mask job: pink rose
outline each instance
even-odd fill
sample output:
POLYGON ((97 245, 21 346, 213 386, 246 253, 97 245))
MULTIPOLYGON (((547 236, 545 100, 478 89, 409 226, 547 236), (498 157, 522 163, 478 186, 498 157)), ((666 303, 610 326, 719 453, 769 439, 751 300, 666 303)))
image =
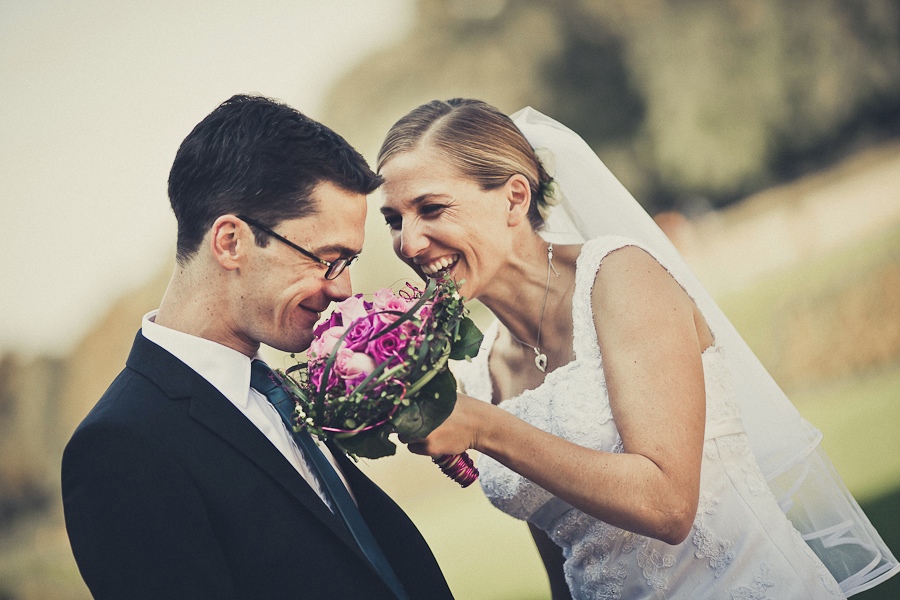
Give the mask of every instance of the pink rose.
POLYGON ((321 338, 317 337, 312 340, 312 341, 307 351, 307 357, 311 363, 315 359, 319 358, 323 356, 323 343, 321 338))
POLYGON ((403 313, 411 306, 411 302, 395 294, 388 287, 375 292, 373 305, 376 310, 385 311, 395 311, 403 313))
POLYGON ((341 312, 342 318, 342 323, 349 325, 356 319, 365 318, 368 314, 362 295, 356 295, 341 302, 336 306, 336 310, 341 312))
POLYGON ((373 294, 373 306, 375 310, 384 310, 388 302, 389 302, 396 297, 393 291, 389 288, 383 288, 375 291, 373 294))
POLYGON ((336 373, 341 377, 347 380, 359 380, 363 379, 371 373, 376 368, 376 364, 371 357, 364 353, 353 351, 342 347, 338 352, 333 367, 336 373))
POLYGON ((307 353, 309 357, 326 359, 330 355, 347 328, 343 326, 335 326, 321 333, 319 337, 315 338, 311 344, 307 353))

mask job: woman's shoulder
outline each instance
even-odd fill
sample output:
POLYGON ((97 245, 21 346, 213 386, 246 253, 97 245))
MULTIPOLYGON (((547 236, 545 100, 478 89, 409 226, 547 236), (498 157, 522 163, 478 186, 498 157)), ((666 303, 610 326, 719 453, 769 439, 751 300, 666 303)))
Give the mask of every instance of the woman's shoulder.
POLYGON ((587 295, 589 296, 599 275, 601 265, 608 260, 609 255, 613 253, 617 255, 615 260, 630 263, 644 259, 649 256, 656 260, 652 251, 639 241, 623 236, 602 236, 589 240, 583 244, 576 263, 576 294, 587 295), (636 251, 628 250, 633 247, 636 251), (623 252, 616 252, 623 249, 623 252))
POLYGON ((600 264, 611 252, 625 248, 634 247, 639 248, 647 254, 653 256, 653 252, 643 243, 635 239, 624 236, 615 236, 612 235, 593 238, 583 244, 578 260, 579 268, 595 264, 598 269, 600 264))

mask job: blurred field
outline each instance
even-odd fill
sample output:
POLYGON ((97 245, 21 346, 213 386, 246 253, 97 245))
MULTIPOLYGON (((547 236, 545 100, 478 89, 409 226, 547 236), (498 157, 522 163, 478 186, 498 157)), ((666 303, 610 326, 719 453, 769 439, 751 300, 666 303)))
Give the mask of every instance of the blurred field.
POLYGON ((803 415, 825 433, 824 446, 857 499, 870 500, 900 487, 900 436, 896 435, 900 420, 900 353, 896 348, 900 320, 895 313, 900 307, 900 239, 900 224, 869 240, 772 277, 745 291, 720 300, 720 305, 770 371, 780 383, 803 415), (795 326, 797 320, 809 321, 809 314, 817 316, 814 328, 795 326))

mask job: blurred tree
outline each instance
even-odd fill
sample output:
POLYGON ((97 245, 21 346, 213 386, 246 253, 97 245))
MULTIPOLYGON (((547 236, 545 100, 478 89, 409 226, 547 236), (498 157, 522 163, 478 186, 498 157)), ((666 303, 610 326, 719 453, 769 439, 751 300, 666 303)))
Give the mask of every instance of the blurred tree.
POLYGON ((394 120, 419 103, 435 98, 466 96, 482 98, 509 112, 530 104, 578 130, 651 212, 674 207, 689 213, 706 206, 721 206, 758 189, 827 165, 860 146, 900 134, 900 4, 895 0, 815 0, 742 2, 734 0, 420 0, 416 25, 405 40, 373 57, 344 78, 330 96, 328 122, 370 153, 394 120))

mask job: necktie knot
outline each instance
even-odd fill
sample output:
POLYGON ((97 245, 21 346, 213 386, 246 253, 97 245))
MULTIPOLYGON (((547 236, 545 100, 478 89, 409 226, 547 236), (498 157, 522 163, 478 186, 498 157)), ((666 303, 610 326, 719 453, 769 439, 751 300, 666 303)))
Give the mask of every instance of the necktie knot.
POLYGON ((284 387, 275 373, 262 360, 252 360, 251 365, 251 374, 250 385, 265 396, 268 400, 277 410, 281 414, 289 428, 292 428, 291 419, 295 404, 293 399, 284 387))
POLYGON ((274 388, 279 387, 276 381, 274 372, 261 360, 253 360, 251 363, 251 373, 250 386, 267 396, 274 388))

